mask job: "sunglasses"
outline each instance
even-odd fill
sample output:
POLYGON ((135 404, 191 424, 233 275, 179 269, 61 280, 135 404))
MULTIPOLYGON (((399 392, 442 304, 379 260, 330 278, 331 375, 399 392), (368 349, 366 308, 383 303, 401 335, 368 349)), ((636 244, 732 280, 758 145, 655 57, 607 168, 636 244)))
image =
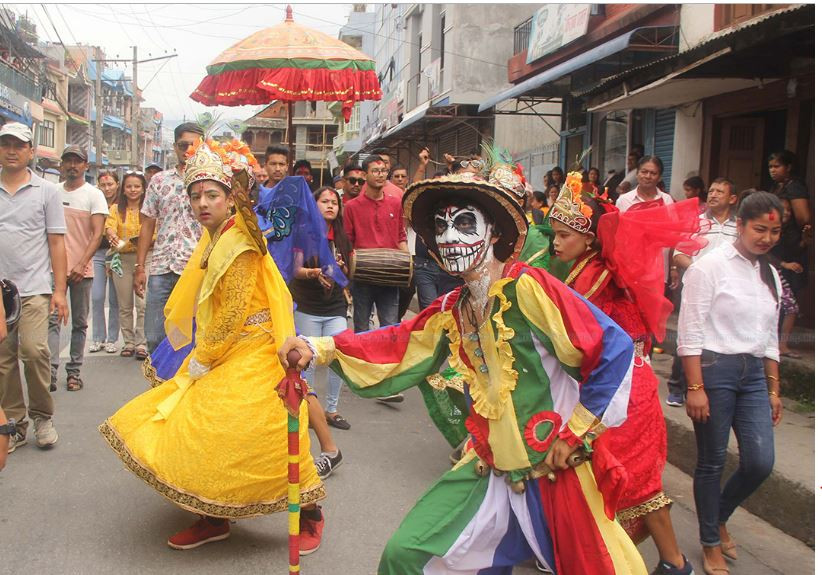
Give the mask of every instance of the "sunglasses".
POLYGON ((466 169, 470 167, 475 169, 482 170, 485 166, 485 162, 481 160, 472 159, 474 160, 463 160, 459 162, 460 168, 466 169))
POLYGON ((181 151, 186 151, 190 148, 189 147, 193 145, 194 144, 190 142, 180 141, 175 144, 176 148, 181 151))
POLYGON ((142 171, 133 170, 129 170, 124 172, 124 176, 134 175, 139 176, 143 176, 144 178, 144 172, 142 171))
POLYGON ((357 178, 349 177, 347 179, 350 185, 360 185, 364 184, 366 180, 361 178, 357 178))

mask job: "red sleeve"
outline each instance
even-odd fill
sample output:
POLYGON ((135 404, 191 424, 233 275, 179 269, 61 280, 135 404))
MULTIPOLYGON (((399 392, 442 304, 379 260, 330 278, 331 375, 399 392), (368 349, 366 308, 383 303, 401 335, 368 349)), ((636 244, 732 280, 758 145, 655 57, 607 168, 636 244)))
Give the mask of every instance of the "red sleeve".
POLYGON ((356 241, 352 211, 356 208, 355 204, 350 203, 344 207, 343 216, 344 230, 353 248, 356 244, 356 241))
POLYGON ((402 205, 400 201, 398 204, 399 217, 397 218, 399 230, 398 237, 398 243, 403 242, 407 242, 407 235, 405 223, 402 214, 402 205))

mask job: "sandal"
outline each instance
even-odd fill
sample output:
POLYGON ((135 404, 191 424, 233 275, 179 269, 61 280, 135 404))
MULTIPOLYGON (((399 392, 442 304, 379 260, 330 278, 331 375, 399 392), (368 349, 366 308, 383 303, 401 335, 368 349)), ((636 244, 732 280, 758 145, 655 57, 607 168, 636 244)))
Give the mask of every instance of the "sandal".
POLYGON ((141 347, 137 347, 135 353, 135 359, 140 361, 145 360, 148 356, 147 350, 146 349, 141 347))
POLYGON ((135 352, 133 348, 128 347, 124 347, 120 352, 120 356, 125 357, 131 357, 133 356, 135 352))
POLYGON ((724 542, 720 542, 721 553, 726 557, 733 560, 738 560, 738 555, 736 549, 737 545, 733 539, 728 540, 730 541, 724 542))
POLYGON ((707 561, 703 557, 703 569, 707 575, 730 575, 730 570, 726 567, 717 567, 709 565, 707 561))
POLYGON ((83 387, 83 383, 81 379, 77 376, 68 376, 66 385, 67 391, 80 391, 83 387))
POLYGON ((350 430, 351 426, 344 418, 337 413, 332 414, 326 414, 326 420, 329 425, 338 429, 345 430, 350 430))

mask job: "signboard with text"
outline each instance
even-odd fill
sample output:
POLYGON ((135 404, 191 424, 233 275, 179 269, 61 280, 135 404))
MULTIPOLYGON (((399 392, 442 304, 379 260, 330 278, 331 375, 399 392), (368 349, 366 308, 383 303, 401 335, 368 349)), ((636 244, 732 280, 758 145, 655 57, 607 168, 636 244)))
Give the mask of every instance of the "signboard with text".
POLYGON ((555 51, 587 33, 591 4, 548 4, 537 10, 532 19, 526 63, 529 64, 542 57, 555 51))

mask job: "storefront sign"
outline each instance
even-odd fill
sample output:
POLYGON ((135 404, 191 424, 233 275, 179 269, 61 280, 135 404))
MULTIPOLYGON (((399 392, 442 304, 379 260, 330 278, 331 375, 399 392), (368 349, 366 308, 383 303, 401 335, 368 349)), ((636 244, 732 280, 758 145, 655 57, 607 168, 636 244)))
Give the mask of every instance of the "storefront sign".
POLYGON ((587 33, 591 4, 546 4, 533 15, 526 63, 529 64, 538 59, 555 51, 587 33))
POLYGON ((0 85, 0 105, 6 113, 0 110, 3 115, 12 120, 22 122, 30 127, 32 125, 31 100, 4 85, 0 85))

